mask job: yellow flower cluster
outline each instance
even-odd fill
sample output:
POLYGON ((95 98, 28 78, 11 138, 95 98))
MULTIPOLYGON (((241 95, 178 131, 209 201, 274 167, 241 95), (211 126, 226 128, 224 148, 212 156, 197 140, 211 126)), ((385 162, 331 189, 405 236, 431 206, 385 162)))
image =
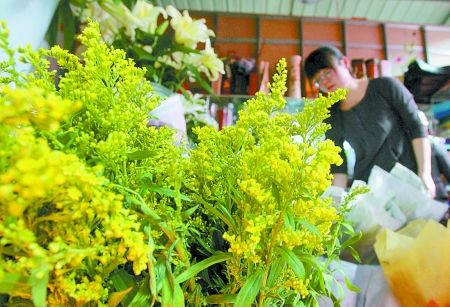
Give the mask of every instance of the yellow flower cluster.
POLYGON ((75 111, 79 109, 81 105, 68 100, 62 99, 58 96, 52 93, 46 93, 43 89, 33 86, 26 89, 20 89, 14 90, 8 87, 1 87, 0 94, 2 96, 1 105, 2 111, 0 114, 0 122, 4 125, 12 127, 20 125, 33 125, 40 129, 52 131, 59 130, 60 122, 66 119, 75 111))
POLYGON ((132 262, 136 275, 146 269, 149 261, 147 254, 152 251, 145 241, 139 225, 127 210, 122 209, 122 197, 107 191, 104 185, 105 179, 92 174, 76 156, 51 150, 43 140, 36 139, 34 143, 30 142, 30 138, 28 134, 24 140, 21 133, 15 137, 16 144, 8 148, 11 157, 0 162, 10 164, 8 171, 0 173, 0 197, 1 211, 0 244, 4 247, 12 243, 19 252, 16 261, 5 266, 3 255, 0 264, 0 270, 25 274, 39 268, 42 264, 36 261, 36 256, 53 268, 54 279, 49 281, 49 289, 82 302, 88 294, 90 299, 95 301, 102 297, 107 286, 102 282, 108 272, 104 270, 109 263, 121 264, 128 260, 132 262), (87 273, 82 270, 89 263, 98 262, 106 266, 98 266, 87 273), (95 273, 103 278, 96 277, 96 281, 91 281, 89 276, 95 273), (65 237, 64 243, 60 238, 65 237))
MULTIPOLYGON (((293 250, 317 257, 324 252, 331 228, 340 218, 329 200, 320 198, 331 183, 330 165, 342 163, 339 154, 339 148, 323 138, 325 131, 330 127, 322 122, 329 114, 328 108, 334 103, 343 98, 345 93, 341 90, 327 98, 322 97, 316 101, 307 101, 303 112, 293 115, 281 112, 285 105, 284 94, 286 90, 286 64, 283 59, 278 65, 278 71, 270 88, 271 94, 259 93, 246 103, 235 126, 227 127, 219 132, 206 128, 197 129, 200 144, 190 153, 195 170, 190 183, 204 200, 222 210, 226 208, 231 214, 232 222, 221 215, 216 216, 225 223, 223 238, 229 243, 228 251, 234 254, 235 261, 241 262, 241 271, 247 272, 250 268, 261 267, 268 270, 274 261, 281 257, 279 250, 293 250)), ((283 286, 306 296, 308 283, 293 276, 286 276, 282 283, 275 287, 273 295, 280 295, 283 286)), ((234 266, 228 265, 228 273, 232 283, 243 278, 242 273, 237 272, 234 266)))
MULTIPOLYGON (((266 215, 272 213, 275 208, 275 200, 271 193, 263 188, 255 179, 252 178, 244 180, 239 180, 238 184, 241 190, 246 196, 245 201, 241 203, 237 203, 238 208, 242 210, 242 212, 257 213, 264 212, 266 215), (244 206, 241 208, 242 204, 244 206)), ((266 222, 268 222, 267 215, 266 217, 266 222)))
POLYGON ((298 278, 293 275, 283 283, 283 286, 291 290, 300 294, 302 298, 307 298, 305 297, 309 295, 308 287, 309 281, 309 279, 303 280, 298 278))
POLYGON ((98 154, 102 157, 107 161, 111 162, 113 164, 120 164, 127 160, 127 153, 129 149, 127 147, 127 142, 128 136, 126 133, 119 131, 114 131, 108 135, 108 138, 104 141, 102 141, 97 144, 98 154))
MULTIPOLYGON (((47 285, 49 300, 55 304, 67 304, 71 299, 79 304, 104 301, 108 298, 110 285, 107 278, 114 268, 129 261, 133 264, 134 273, 138 275, 148 268, 153 247, 148 244, 136 215, 123 207, 123 196, 111 192, 107 179, 98 175, 101 167, 90 168, 75 155, 52 149, 44 136, 59 132, 60 122, 67 120, 76 111, 80 109, 81 103, 65 99, 50 91, 37 81, 39 71, 36 71, 27 87, 12 89, 7 86, 0 87, 0 251, 0 274, 11 274, 38 279, 49 278, 47 285)), ((25 295, 19 287, 16 294, 15 288, 8 294, 31 297, 31 293, 25 295)), ((59 143, 58 134, 51 141, 59 143)))
POLYGON ((280 242, 289 249, 293 249, 293 248, 298 246, 316 244, 317 240, 313 240, 316 239, 314 236, 309 237, 306 231, 302 229, 300 230, 286 229, 282 229, 277 235, 277 241, 280 242))
POLYGON ((227 268, 228 278, 234 282, 230 284, 231 289, 230 290, 231 293, 234 293, 241 288, 245 280, 243 277, 247 272, 244 271, 245 267, 243 266, 242 265, 240 259, 236 258, 233 258, 226 262, 227 268))

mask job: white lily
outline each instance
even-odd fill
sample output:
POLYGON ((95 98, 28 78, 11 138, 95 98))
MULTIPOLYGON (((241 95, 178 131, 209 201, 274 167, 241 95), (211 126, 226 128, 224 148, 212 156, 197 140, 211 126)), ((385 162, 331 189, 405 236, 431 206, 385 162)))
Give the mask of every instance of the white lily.
MULTIPOLYGON (((183 53, 183 55, 181 59, 182 60, 183 68, 186 68, 186 66, 198 66, 198 61, 196 57, 197 54, 193 53, 183 53)), ((186 73, 188 77, 190 82, 194 82, 196 81, 195 76, 191 71, 190 69, 186 70, 186 73)))
POLYGON ((153 52, 153 48, 152 47, 148 45, 146 45, 142 46, 143 49, 150 54, 153 52))
POLYGON ((149 33, 154 34, 159 24, 157 24, 159 15, 162 15, 167 20, 167 14, 163 7, 154 6, 144 0, 138 0, 133 8, 132 13, 138 20, 137 28, 141 29, 141 30, 149 33))
POLYGON ((196 48, 198 42, 206 42, 210 36, 214 36, 214 32, 212 30, 208 29, 205 23, 205 19, 194 20, 190 17, 188 12, 185 10, 182 15, 175 7, 169 5, 166 9, 168 15, 172 18, 170 23, 175 32, 175 41, 188 47, 194 49, 196 48))
MULTIPOLYGON (((175 52, 174 52, 169 56, 170 55, 165 55, 158 57, 157 61, 155 63, 155 68, 159 68, 160 67, 164 64, 165 65, 170 66, 177 70, 181 70, 185 69, 187 65, 195 65, 194 60, 196 60, 192 57, 193 53, 186 53, 179 51, 175 52)), ((193 74, 188 70, 187 69, 186 73, 190 81, 193 82, 195 81, 195 78, 193 74)))
POLYGON ((180 70, 182 68, 185 55, 183 52, 178 51, 173 53, 169 56, 170 55, 165 55, 158 57, 156 62, 155 63, 155 67, 158 68, 162 66, 162 64, 164 64, 172 67, 176 69, 176 70, 180 70))
POLYGON ((207 40, 205 44, 205 49, 200 52, 200 54, 192 54, 192 62, 197 68, 201 72, 205 73, 209 80, 214 81, 218 79, 219 73, 223 74, 225 73, 224 68, 224 63, 217 56, 213 49, 209 40, 207 40))
MULTIPOLYGON (((134 30, 137 24, 139 24, 139 19, 135 17, 127 7, 122 3, 117 4, 110 0, 104 0, 98 2, 99 6, 106 12, 110 15, 104 20, 106 27, 110 27, 111 31, 117 32, 122 26, 126 28, 127 35, 128 33, 133 40, 136 32, 134 30)), ((91 7, 95 9, 96 2, 91 3, 91 7)), ((101 30, 104 31, 102 25, 100 25, 101 30)))

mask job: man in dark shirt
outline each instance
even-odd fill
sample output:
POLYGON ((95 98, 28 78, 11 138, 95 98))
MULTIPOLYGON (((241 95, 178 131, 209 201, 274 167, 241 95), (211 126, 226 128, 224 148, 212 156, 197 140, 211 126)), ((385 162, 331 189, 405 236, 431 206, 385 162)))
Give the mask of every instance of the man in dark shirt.
MULTIPOLYGON (((427 134, 417 114, 418 109, 411 94, 397 79, 384 77, 372 80, 366 78, 356 79, 350 73, 350 60, 334 47, 326 46, 317 49, 308 56, 305 62, 305 71, 307 76, 315 81, 321 91, 326 93, 334 91, 338 88, 344 88, 348 90, 346 99, 331 107, 331 116, 328 122, 332 125, 326 136, 342 148, 345 139, 355 151, 356 160, 354 170, 354 179, 367 181, 369 174, 375 164, 388 171, 398 162, 415 172, 421 179, 430 195, 434 196, 435 186, 431 176, 431 149, 427 134)), ((345 187, 347 182, 347 167, 345 162, 340 166, 333 166, 331 171, 334 175, 333 184, 338 186, 345 187)), ((341 152, 344 162, 346 156, 341 152)))

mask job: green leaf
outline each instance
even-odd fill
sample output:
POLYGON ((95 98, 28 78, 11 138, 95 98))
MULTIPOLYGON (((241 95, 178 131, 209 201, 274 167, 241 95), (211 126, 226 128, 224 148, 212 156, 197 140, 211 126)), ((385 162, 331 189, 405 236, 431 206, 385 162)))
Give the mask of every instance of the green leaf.
POLYGON ((110 277, 112 284, 117 291, 122 291, 135 286, 135 282, 132 276, 128 274, 125 270, 122 269, 118 269, 112 273, 111 277, 110 277))
POLYGON ((131 160, 143 160, 151 157, 154 156, 154 152, 153 151, 145 150, 137 150, 137 151, 130 153, 127 154, 128 159, 131 160))
POLYGON ((280 275, 286 264, 286 261, 282 258, 278 258, 272 263, 268 277, 267 281, 267 285, 269 288, 273 286, 278 279, 280 275))
POLYGON ((133 288, 134 287, 131 287, 129 288, 119 292, 115 292, 110 295, 108 302, 108 307, 115 307, 119 305, 124 298, 133 288))
MULTIPOLYGON (((166 196, 174 198, 178 197, 178 194, 179 192, 168 188, 155 186, 152 186, 148 187, 149 191, 152 191, 164 196, 166 196)), ((180 195, 180 199, 186 201, 190 202, 192 201, 188 196, 181 194, 180 195)))
POLYGON ((321 271, 325 270, 324 265, 319 261, 317 257, 303 252, 303 250, 299 249, 293 249, 293 251, 302 263, 305 269, 305 276, 307 276, 311 275, 313 271, 321 271))
POLYGON ((61 7, 61 3, 60 2, 53 16, 47 31, 45 38, 49 45, 51 47, 57 44, 58 31, 59 21, 59 16, 61 7))
POLYGON ((210 304, 218 305, 235 303, 236 299, 236 295, 230 294, 223 294, 221 295, 211 295, 206 297, 206 303, 212 305, 210 304))
MULTIPOLYGON (((147 255, 150 261, 148 268, 148 272, 149 284, 150 292, 152 296, 156 297, 157 293, 156 287, 157 289, 156 269, 155 267, 157 262, 153 254, 154 253, 150 253, 147 255)), ((143 231, 144 229, 144 232, 148 238, 148 243, 146 243, 150 246, 155 246, 155 243, 152 237, 151 233, 152 229, 151 225, 145 225, 143 231)))
POLYGON ((215 205, 226 219, 235 225, 235 222, 233 217, 228 209, 224 206, 220 204, 215 205))
MULTIPOLYGON (((191 48, 186 46, 182 44, 176 43, 174 43, 172 47, 172 52, 176 51, 180 51, 180 52, 188 54, 191 53, 200 54, 201 52, 200 50, 191 48)), ((192 67, 196 68, 195 66, 191 65, 192 67)), ((191 69, 190 65, 189 68, 190 69, 191 69)), ((166 36, 170 36, 170 33, 169 35, 166 36)))
MULTIPOLYGON (((195 238, 195 242, 199 245, 199 249, 202 254, 209 255, 214 253, 216 251, 212 248, 211 248, 210 244, 206 243, 204 239, 198 235, 196 233, 194 236, 195 238), (204 251, 200 250, 203 249, 204 249, 204 251)), ((208 236, 207 238, 209 239, 208 236)))
POLYGON ((142 212, 147 216, 156 221, 161 221, 162 219, 158 214, 145 203, 141 201, 135 197, 130 195, 126 195, 125 198, 126 202, 133 204, 138 205, 142 212))
POLYGON ((228 226, 231 231, 237 227, 233 218, 226 209, 226 208, 222 206, 221 210, 218 210, 217 208, 205 201, 200 197, 199 197, 195 199, 200 202, 206 210, 209 213, 215 216, 221 220, 228 226))
POLYGON ((171 53, 175 51, 177 51, 173 48, 172 35, 165 34, 160 36, 159 37, 158 42, 155 47, 154 45, 153 51, 154 56, 158 55, 162 55, 165 53, 171 53))
POLYGON ((194 77, 195 81, 199 83, 200 86, 210 94, 214 95, 214 93, 210 85, 210 82, 205 80, 201 75, 197 68, 195 66, 191 65, 189 65, 189 71, 194 77))
POLYGON ((166 277, 166 259, 163 257, 160 258, 156 260, 158 261, 154 264, 154 271, 156 284, 155 286, 156 290, 155 293, 159 293, 162 289, 163 285, 163 282, 166 277))
POLYGON ((296 229, 295 224, 294 218, 292 214, 293 213, 287 212, 283 212, 284 224, 286 228, 294 230, 296 229))
POLYGON ((75 39, 75 18, 70 7, 70 3, 68 0, 64 0, 62 4, 61 11, 62 15, 60 20, 63 21, 64 28, 63 32, 64 36, 64 49, 71 51, 72 51, 75 39))
POLYGON ((317 236, 321 236, 320 232, 316 226, 308 222, 307 220, 303 219, 299 219, 298 222, 307 229, 311 232, 317 236))
POLYGON ((123 186, 122 185, 114 184, 114 186, 122 192, 126 192, 125 197, 126 202, 140 207, 141 211, 149 217, 157 221, 161 221, 161 218, 154 210, 150 208, 147 204, 142 198, 140 194, 133 190, 123 186))
POLYGON ((358 263, 361 263, 362 261, 360 257, 358 252, 351 246, 349 246, 348 249, 349 249, 352 256, 358 263))
POLYGON ((8 293, 12 291, 16 286, 19 283, 26 283, 26 277, 16 273, 9 273, 2 270, 0 272, 0 293, 8 293))
POLYGON ((355 233, 353 226, 350 223, 346 222, 341 222, 341 224, 340 225, 348 230, 348 232, 352 234, 355 233))
POLYGON ((88 0, 70 0, 70 3, 75 6, 82 7, 80 8, 85 8, 86 6, 86 1, 88 0))
MULTIPOLYGON (((124 301, 121 303, 125 306, 145 306, 152 305, 148 303, 152 301, 152 297, 150 293, 149 286, 149 277, 147 276, 139 283, 139 287, 137 291, 138 292, 133 291, 129 294, 132 298, 132 300, 128 302, 129 301, 124 301)), ((125 298, 129 297, 127 295, 125 298)))
POLYGON ((132 288, 129 293, 125 294, 121 299, 122 305, 127 306, 133 301, 138 292, 138 285, 132 276, 122 269, 118 269, 112 273, 110 278, 113 286, 115 290, 119 292, 124 291, 130 288, 132 288))
POLYGON ((235 307, 250 307, 254 303, 257 296, 260 290, 263 276, 264 273, 263 268, 258 268, 250 275, 239 292, 236 298, 235 307))
POLYGON ((361 290, 360 288, 355 285, 351 282, 350 281, 347 277, 344 277, 345 281, 345 283, 348 289, 354 292, 358 292, 358 294, 361 290))
POLYGON ((181 213, 182 218, 185 219, 189 217, 198 209, 199 205, 197 205, 193 207, 186 210, 181 213))
POLYGON ((31 300, 19 297, 20 296, 14 296, 9 298, 9 302, 7 304, 3 304, 0 306, 17 307, 35 307, 31 300))
POLYGON ((300 280, 305 278, 305 269, 302 262, 301 261, 297 255, 291 250, 285 247, 279 247, 278 246, 277 251, 287 263, 291 268, 298 278, 299 276, 300 280))
POLYGON ((167 20, 165 21, 157 27, 157 28, 155 32, 156 34, 160 36, 163 35, 167 28, 169 24, 169 21, 167 20))
MULTIPOLYGON (((133 44, 131 47, 132 51, 135 55, 133 56, 136 58, 140 61, 155 62, 157 58, 154 54, 149 52, 137 44, 133 44)), ((139 35, 139 41, 137 36, 136 38, 136 42, 137 40, 140 44, 150 46, 152 45, 155 38, 154 36, 139 35)), ((141 33, 145 33, 140 30, 136 29, 136 34, 141 33)))
POLYGON ((164 280, 163 279, 162 299, 161 306, 164 307, 179 307, 184 306, 184 296, 183 291, 178 283, 174 283, 173 276, 172 274, 166 274, 166 276, 164 280))
POLYGON ((36 268, 32 269, 31 276, 29 281, 32 287, 32 300, 35 306, 39 307, 46 306, 47 290, 47 285, 49 277, 49 272, 51 268, 49 264, 42 261, 40 265, 36 268))
POLYGON ((324 282, 324 287, 325 285, 326 292, 328 295, 332 294, 333 284, 335 280, 335 278, 331 275, 327 273, 323 273, 325 274, 322 274, 324 282))
POLYGON ((132 10, 132 9, 134 6, 137 0, 116 0, 114 1, 119 1, 123 3, 128 9, 132 10))
MULTIPOLYGON (((142 188, 148 188, 148 187, 153 185, 153 178, 152 174, 146 173, 142 175, 139 180, 140 180, 140 185, 142 188)), ((146 189, 144 190, 147 191, 146 189)))
POLYGON ((360 240, 362 236, 362 232, 358 232, 358 233, 351 237, 343 243, 341 244, 341 248, 342 250, 351 245, 352 245, 360 240))
POLYGON ((151 85, 156 93, 162 98, 166 98, 172 95, 173 93, 173 91, 160 83, 150 82, 151 85))
POLYGON ((175 280, 176 283, 181 283, 195 276, 201 271, 209 267, 214 264, 222 262, 232 258, 233 257, 231 253, 218 253, 210 257, 195 264, 190 267, 185 271, 176 277, 175 280))

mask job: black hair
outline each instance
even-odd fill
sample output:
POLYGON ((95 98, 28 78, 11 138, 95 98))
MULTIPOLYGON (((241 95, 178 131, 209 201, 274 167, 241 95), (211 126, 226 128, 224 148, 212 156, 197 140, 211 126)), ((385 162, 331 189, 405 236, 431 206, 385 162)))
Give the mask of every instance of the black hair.
POLYGON ((311 79, 321 70, 327 68, 334 68, 334 63, 333 59, 338 61, 343 58, 343 54, 337 48, 333 46, 327 45, 328 46, 323 46, 316 49, 311 53, 309 54, 304 63, 304 69, 307 77, 311 79))

